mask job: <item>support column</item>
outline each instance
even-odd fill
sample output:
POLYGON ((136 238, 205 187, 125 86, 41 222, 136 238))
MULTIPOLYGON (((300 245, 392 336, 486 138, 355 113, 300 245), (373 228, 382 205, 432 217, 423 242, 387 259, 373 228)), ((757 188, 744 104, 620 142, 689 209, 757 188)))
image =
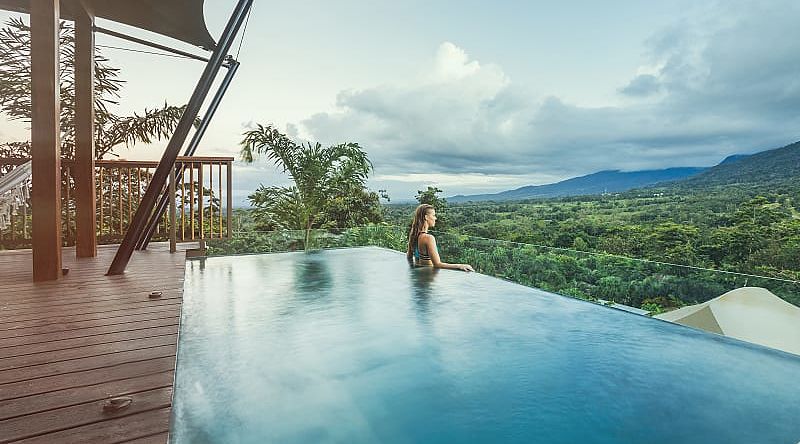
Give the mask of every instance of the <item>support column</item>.
POLYGON ((32 219, 33 275, 35 281, 57 280, 61 274, 61 199, 59 68, 59 0, 37 0, 31 2, 30 18, 31 24, 31 70, 32 120, 31 124, 32 190, 32 219))
POLYGON ((239 0, 222 34, 209 62, 203 72, 155 171, 133 219, 130 223, 125 236, 108 270, 107 275, 117 275, 123 273, 137 244, 142 237, 148 220, 153 211, 160 193, 166 183, 169 174, 174 174, 174 164, 180 149, 184 143, 191 127, 199 112, 203 102, 207 96, 215 77, 222 65, 225 57, 233 42, 252 5, 253 0, 239 0))
POLYGON ((73 170, 75 175, 76 226, 76 257, 95 257, 97 244, 96 229, 95 152, 94 139, 94 61, 95 47, 93 27, 94 19, 92 12, 76 7, 75 28, 75 165, 73 170))

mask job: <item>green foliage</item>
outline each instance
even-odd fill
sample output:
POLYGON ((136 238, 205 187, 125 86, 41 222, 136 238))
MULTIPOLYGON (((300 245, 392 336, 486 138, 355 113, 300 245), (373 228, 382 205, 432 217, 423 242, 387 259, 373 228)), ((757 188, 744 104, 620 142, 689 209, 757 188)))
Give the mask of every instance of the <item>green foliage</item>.
POLYGON ((645 303, 642 303, 641 309, 648 311, 650 315, 654 315, 659 314, 664 312, 664 310, 662 306, 657 303, 647 302, 643 302, 645 303))
MULTIPOLYGON (((800 213, 800 188, 793 182, 776 182, 771 179, 763 183, 740 183, 702 186, 695 189, 679 187, 633 192, 616 195, 570 197, 560 199, 450 205, 446 207, 449 225, 444 228, 437 223, 435 234, 441 255, 446 261, 468 263, 483 273, 542 289, 589 300, 601 299, 658 312, 706 301, 742 285, 763 287, 800 307, 800 285, 792 282, 800 280, 800 213), (743 274, 773 277, 787 281, 747 276, 743 274)), ((393 225, 406 226, 415 205, 387 205, 384 217, 393 225)), ((418 192, 418 197, 434 205, 441 190, 431 188, 418 192)), ((361 238, 363 243, 376 242, 385 231, 375 231, 373 238, 361 238)), ((403 251, 406 243, 395 239, 396 249, 403 251)))
POLYGON ((416 198, 419 204, 427 204, 433 206, 437 214, 437 229, 443 229, 447 227, 447 200, 443 197, 439 197, 438 194, 444 191, 436 187, 428 186, 426 190, 418 190, 416 198))
MULTIPOLYGON (((111 67, 100 51, 96 49, 95 56, 95 154, 98 159, 107 154, 114 154, 114 149, 123 144, 129 146, 140 142, 149 143, 170 137, 182 115, 185 107, 172 106, 168 104, 128 116, 119 116, 110 111, 109 107, 117 104, 123 82, 119 77, 119 69, 111 67)), ((19 18, 10 18, 0 32, 0 110, 11 119, 31 122, 30 27, 19 18)), ((59 38, 61 55, 59 71, 61 108, 60 120, 62 157, 68 159, 74 158, 75 141, 74 118, 75 112, 74 27, 67 22, 61 22, 59 38)), ((0 157, 30 157, 30 141, 16 141, 0 144, 0 157)))
POLYGON ((254 231, 236 232, 232 239, 216 239, 207 241, 207 254, 211 256, 299 251, 327 248, 338 248, 368 246, 378 246, 404 252, 406 241, 406 233, 401 228, 384 225, 371 224, 358 227, 331 230, 313 229, 309 233, 305 230, 254 231))
MULTIPOLYGON (((95 123, 95 156, 99 159, 106 155, 116 155, 115 150, 122 145, 129 146, 139 143, 149 143, 170 137, 181 117, 185 107, 165 104, 128 116, 119 116, 109 109, 117 104, 124 81, 119 78, 119 69, 110 66, 100 50, 96 50, 94 59, 95 123)), ((11 119, 30 122, 32 114, 31 102, 30 27, 19 18, 10 18, 0 30, 0 111, 11 119)), ((59 88, 61 112, 59 117, 60 121, 61 158, 70 160, 75 158, 75 130, 74 126, 75 106, 74 28, 69 22, 61 22, 59 35, 60 47, 59 88)), ((30 140, 0 142, 0 157, 13 158, 30 158, 30 140)), ((7 247, 17 248, 29 246, 29 240, 22 229, 17 232, 7 229, 0 232, 0 248, 7 247)), ((115 183, 100 184, 109 200, 127 194, 127 185, 121 180, 115 183)), ((62 238, 68 245, 74 242, 74 218, 70 220, 65 217, 62 223, 62 238)), ((62 172, 62 196, 74 195, 74 178, 62 172)), ((119 227, 122 212, 113 213, 108 212, 99 223, 111 227, 119 227)), ((114 242, 119 240, 119 233, 111 235, 99 230, 99 242, 114 242)), ((12 165, 0 165, 0 175, 10 170, 12 165)), ((137 187, 142 195, 144 187, 137 182, 137 187)), ((72 201, 65 200, 64 206, 74 205, 72 201)))
POLYGON ((772 188, 791 186, 800 174, 800 141, 780 148, 764 151, 733 161, 720 164, 694 177, 676 184, 680 188, 686 190, 716 186, 734 185, 739 186, 771 184, 772 188))
MULTIPOLYGON (((588 196, 546 200, 449 205, 447 240, 437 238, 441 250, 448 250, 447 260, 471 263, 482 271, 522 283, 579 297, 604 299, 639 307, 646 303, 656 303, 665 310, 710 299, 734 288, 746 285, 762 286, 790 302, 800 305, 800 288, 795 284, 741 277, 734 279, 731 275, 680 268, 656 263, 660 262, 768 276, 796 281, 800 279, 800 213, 796 204, 800 201, 800 191, 796 184, 775 190, 771 182, 760 186, 723 185, 693 190, 678 189, 628 193, 615 196, 588 196), (475 251, 455 248, 449 236, 463 235, 543 246, 535 251, 518 255, 497 252, 518 249, 514 244, 498 247, 471 238, 470 243, 475 251), (580 252, 616 255, 647 260, 653 263, 584 254, 580 252), (563 262, 563 257, 570 257, 573 262, 563 262)), ((413 208, 409 205, 390 205, 387 211, 387 221, 396 224, 404 223, 413 208)))
POLYGON ((437 212, 442 211, 446 208, 447 202, 445 198, 437 196, 444 191, 436 187, 428 186, 426 190, 418 190, 416 198, 420 204, 427 204, 431 205, 435 208, 437 212))
POLYGON ((366 187, 366 181, 373 167, 366 154, 357 143, 346 143, 325 147, 318 143, 296 143, 276 129, 271 126, 258 125, 255 129, 245 132, 242 142, 241 157, 245 162, 253 162, 256 155, 263 155, 288 175, 295 184, 288 187, 266 186, 262 185, 248 198, 255 207, 255 219, 259 229, 273 230, 277 229, 306 230, 306 243, 313 228, 342 228, 382 221, 382 215, 378 193, 369 191, 366 187))

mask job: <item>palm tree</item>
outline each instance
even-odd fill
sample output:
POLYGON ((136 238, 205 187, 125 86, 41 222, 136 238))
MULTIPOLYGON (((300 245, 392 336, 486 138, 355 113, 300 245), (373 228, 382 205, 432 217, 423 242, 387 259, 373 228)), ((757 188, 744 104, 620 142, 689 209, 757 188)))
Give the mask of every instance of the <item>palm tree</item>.
MULTIPOLYGON (((116 155, 115 150, 123 145, 130 146, 139 143, 148 143, 170 137, 182 116, 185 106, 173 106, 166 103, 128 116, 119 116, 108 109, 117 103, 124 81, 119 78, 119 69, 108 65, 108 61, 98 49, 94 57, 95 123, 95 158, 100 159, 109 154, 116 155)), ((30 28, 21 18, 11 18, 0 31, 0 112, 10 119, 30 122, 32 113, 31 103, 30 28)), ((67 22, 61 22, 59 35, 60 49, 59 82, 61 106, 60 121, 61 158, 71 160, 75 158, 75 79, 74 52, 75 42, 73 25, 67 22)), ((0 142, 0 158, 30 158, 31 145, 29 140, 7 141, 0 142)), ((74 188, 74 180, 62 173, 62 189, 74 188)), ((63 223, 64 238, 71 242, 73 233, 71 224, 63 223)), ((13 165, 0 165, 0 175, 11 169, 13 165)), ((119 185, 115 192, 122 193, 119 185)))
POLYGON ((257 207, 256 216, 275 228, 305 230, 305 247, 309 243, 311 229, 322 226, 328 221, 326 213, 329 203, 339 198, 365 192, 366 181, 373 167, 365 152, 357 143, 346 143, 324 147, 319 143, 296 143, 270 125, 258 125, 255 129, 245 132, 242 142, 241 159, 248 163, 253 162, 255 155, 264 155, 292 179, 294 185, 283 187, 261 185, 248 199, 257 207))
MULTIPOLYGON (((96 49, 95 59, 95 154, 98 159, 110 153, 120 145, 132 145, 138 142, 148 143, 169 137, 178 123, 185 107, 165 104, 128 116, 119 116, 107 109, 112 105, 116 105, 123 82, 119 77, 119 70, 107 64, 108 60, 96 49)), ((0 31, 0 111, 11 119, 31 122, 30 27, 19 18, 11 18, 0 31)), ((74 157, 75 136, 74 129, 75 99, 74 68, 74 27, 66 22, 62 22, 60 28, 60 58, 59 75, 61 106, 60 124, 61 132, 61 156, 69 160, 74 157)), ((7 141, 0 145, 0 157, 28 157, 30 153, 30 141, 7 141)))

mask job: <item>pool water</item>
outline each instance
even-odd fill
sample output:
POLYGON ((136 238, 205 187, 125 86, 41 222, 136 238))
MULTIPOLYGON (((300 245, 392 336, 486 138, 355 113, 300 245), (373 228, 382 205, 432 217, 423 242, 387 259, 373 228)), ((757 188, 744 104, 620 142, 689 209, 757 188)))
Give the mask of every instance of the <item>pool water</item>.
POLYGON ((172 421, 171 443, 301 443, 324 442, 359 443, 517 442, 522 443, 795 443, 800 441, 800 357, 473 273, 409 267, 402 253, 372 247, 315 252, 221 257, 190 261, 187 266, 172 421))

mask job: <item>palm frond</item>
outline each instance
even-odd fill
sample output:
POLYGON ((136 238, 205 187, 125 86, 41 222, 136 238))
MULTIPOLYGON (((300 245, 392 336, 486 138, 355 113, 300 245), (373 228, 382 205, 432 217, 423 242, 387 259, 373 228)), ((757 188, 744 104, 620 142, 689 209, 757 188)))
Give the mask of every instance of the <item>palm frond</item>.
POLYGON ((378 194, 365 189, 366 182, 373 167, 364 150, 356 143, 346 143, 325 147, 316 141, 297 144, 271 126, 258 126, 244 133, 241 154, 243 160, 251 163, 256 155, 266 155, 267 159, 290 175, 295 184, 292 188, 262 186, 248 197, 267 226, 309 230, 316 227, 347 226, 366 221, 381 220, 378 194))
POLYGON ((310 213, 309 208, 304 204, 297 187, 268 187, 261 185, 255 192, 249 195, 248 199, 255 208, 254 213, 261 224, 280 229, 305 229, 309 219, 310 213))
POLYGON ((105 154, 121 144, 128 146, 141 142, 146 143, 151 143, 156 140, 168 139, 173 133, 185 110, 185 106, 174 106, 166 104, 161 108, 150 110, 146 108, 143 115, 136 113, 132 116, 124 117, 112 117, 106 123, 106 127, 101 136, 96 142, 98 156, 105 154))
POLYGON ((295 142, 270 125, 265 125, 258 124, 256 128, 245 132, 244 137, 240 144, 242 147, 240 151, 240 156, 242 160, 248 163, 252 163, 257 155, 265 155, 267 159, 284 172, 296 177, 296 169, 295 158, 299 147, 295 142))

